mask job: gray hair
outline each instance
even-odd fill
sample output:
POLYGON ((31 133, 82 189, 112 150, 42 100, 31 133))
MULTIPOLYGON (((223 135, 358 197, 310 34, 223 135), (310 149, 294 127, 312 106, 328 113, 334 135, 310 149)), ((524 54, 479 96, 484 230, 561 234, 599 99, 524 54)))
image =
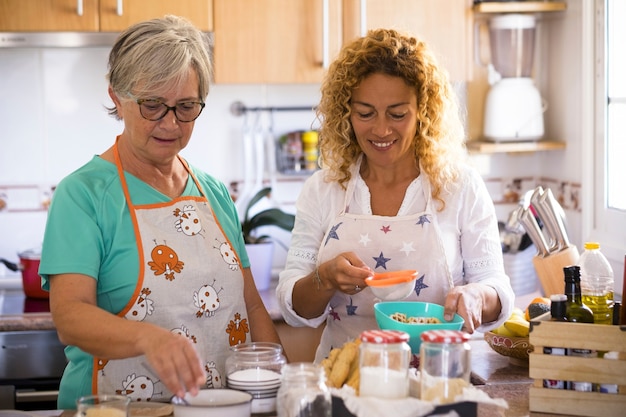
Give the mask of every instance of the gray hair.
MULTIPOLYGON (((200 31, 187 20, 178 16, 168 15, 161 18, 144 21, 131 26, 119 35, 109 55, 107 78, 111 87, 116 94, 134 97, 139 96, 153 95, 171 83, 178 85, 186 81, 191 69, 195 70, 198 78, 199 90, 199 98, 203 100, 207 97, 212 76, 212 64, 210 54, 210 44, 208 35, 200 31)), ((119 119, 117 108, 109 108, 109 114, 119 119)))

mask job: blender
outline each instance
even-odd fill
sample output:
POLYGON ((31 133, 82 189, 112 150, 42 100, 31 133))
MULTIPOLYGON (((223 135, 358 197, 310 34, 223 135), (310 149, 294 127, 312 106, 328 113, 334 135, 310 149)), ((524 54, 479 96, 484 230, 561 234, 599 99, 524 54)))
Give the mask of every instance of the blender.
POLYGON ((493 16, 489 22, 489 40, 491 56, 491 62, 488 66, 488 79, 490 86, 486 99, 484 117, 484 138, 496 142, 519 141, 532 141, 541 139, 544 134, 543 114, 545 110, 542 98, 532 78, 536 24, 535 17, 531 15, 515 14, 493 16))

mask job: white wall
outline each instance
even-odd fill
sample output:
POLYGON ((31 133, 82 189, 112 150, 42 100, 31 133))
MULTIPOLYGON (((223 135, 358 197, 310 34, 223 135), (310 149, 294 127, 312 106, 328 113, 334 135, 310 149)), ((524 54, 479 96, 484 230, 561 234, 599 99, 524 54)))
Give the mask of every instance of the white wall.
MULTIPOLYGON (((112 104, 107 93, 107 83, 105 79, 108 48, 21 48, 17 49, 0 49, 0 178, 0 197, 8 201, 8 209, 0 211, 0 257, 17 261, 17 252, 39 246, 42 240, 47 212, 38 208, 51 187, 68 174, 111 146, 117 134, 121 132, 122 124, 108 115, 104 107, 112 104)), ((248 107, 263 107, 314 106, 319 100, 319 85, 268 86, 264 85, 218 85, 211 87, 205 110, 196 123, 192 140, 183 153, 190 163, 216 176, 227 184, 244 178, 242 132, 246 116, 235 116, 230 112, 231 103, 241 101, 248 107)), ((313 111, 284 112, 274 112, 273 129, 275 136, 294 130, 307 130, 316 126, 313 111)), ((287 191, 287 201, 293 202, 293 192, 287 191)), ((267 128, 271 119, 266 112, 264 122, 267 128)), ((247 122, 253 123, 255 115, 251 114, 247 122)), ((0 265, 0 275, 6 272, 0 265)), ((287 183, 283 188, 294 188, 287 183)))

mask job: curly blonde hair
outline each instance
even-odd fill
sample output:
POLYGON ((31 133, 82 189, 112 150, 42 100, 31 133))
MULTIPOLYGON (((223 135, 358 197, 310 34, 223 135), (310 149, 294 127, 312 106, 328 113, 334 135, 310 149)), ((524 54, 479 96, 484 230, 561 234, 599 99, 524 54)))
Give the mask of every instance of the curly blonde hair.
POLYGON ((351 177, 350 168, 362 152, 350 122, 352 93, 367 76, 377 73, 400 77, 416 91, 418 128, 413 141, 415 157, 421 173, 426 174, 432 184, 432 197, 440 203, 439 211, 444 209, 446 203, 442 197, 443 190, 451 191, 449 185, 454 184, 459 174, 459 164, 466 155, 464 142, 465 134, 456 95, 449 81, 447 72, 440 67, 435 57, 424 42, 413 37, 391 29, 376 29, 344 46, 338 57, 331 65, 321 87, 321 101, 316 111, 320 124, 320 165, 327 169, 327 179, 338 182, 344 189, 351 177))

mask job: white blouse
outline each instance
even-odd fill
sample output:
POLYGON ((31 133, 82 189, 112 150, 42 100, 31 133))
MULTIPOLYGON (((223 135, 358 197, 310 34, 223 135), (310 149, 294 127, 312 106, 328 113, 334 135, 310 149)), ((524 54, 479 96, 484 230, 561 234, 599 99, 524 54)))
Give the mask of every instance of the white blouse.
MULTIPOLYGON (((493 287, 498 293, 502 307, 500 315, 496 321, 482 324, 477 330, 483 332, 497 327, 509 317, 513 309, 514 297, 509 278, 504 271, 502 251, 494 205, 482 179, 473 168, 466 166, 460 174, 455 192, 442 194, 446 204, 445 210, 436 212, 442 235, 442 239, 450 272, 456 285, 479 282, 493 287)), ((343 208, 346 191, 336 182, 325 182, 325 170, 315 173, 306 181, 296 203, 296 220, 284 270, 280 274, 276 293, 281 312, 286 322, 291 325, 317 327, 325 321, 329 311, 314 319, 306 319, 298 315, 292 308, 292 293, 295 283, 316 268, 317 256, 324 234, 335 217, 343 208)), ((408 187, 402 204, 397 214, 403 216, 423 211, 426 205, 422 183, 424 175, 420 175, 408 187)), ((356 183, 351 205, 346 211, 356 214, 371 214, 370 195, 368 187, 360 176, 357 163, 352 170, 356 183)), ((438 201, 433 200, 435 210, 439 207, 438 201)))

